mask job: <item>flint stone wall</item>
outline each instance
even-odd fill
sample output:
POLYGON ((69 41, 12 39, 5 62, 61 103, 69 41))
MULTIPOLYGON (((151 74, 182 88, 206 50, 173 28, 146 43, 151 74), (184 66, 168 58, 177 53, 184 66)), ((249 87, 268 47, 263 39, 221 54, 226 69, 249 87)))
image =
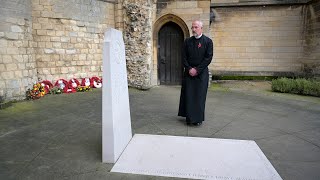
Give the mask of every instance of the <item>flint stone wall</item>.
POLYGON ((147 89, 151 87, 151 78, 152 56, 152 27, 152 2, 144 0, 129 0, 123 2, 124 24, 124 29, 123 29, 126 52, 127 69, 128 77, 128 86, 135 87, 141 89, 147 89))

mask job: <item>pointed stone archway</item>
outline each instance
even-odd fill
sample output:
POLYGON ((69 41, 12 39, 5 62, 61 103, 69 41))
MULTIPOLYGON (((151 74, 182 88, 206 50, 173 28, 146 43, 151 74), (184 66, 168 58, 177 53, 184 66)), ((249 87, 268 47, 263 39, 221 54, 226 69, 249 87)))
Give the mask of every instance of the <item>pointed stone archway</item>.
POLYGON ((162 16, 155 21, 153 28, 153 59, 152 80, 155 85, 160 85, 159 68, 159 63, 158 56, 159 50, 158 52, 159 36, 159 32, 164 25, 171 22, 179 26, 181 29, 183 33, 183 37, 184 39, 188 37, 190 37, 190 33, 188 27, 184 21, 179 17, 173 14, 167 14, 163 16, 162 16))
POLYGON ((158 76, 160 80, 160 85, 179 85, 182 83, 183 69, 181 53, 182 51, 184 39, 183 33, 181 29, 177 24, 172 22, 169 22, 163 25, 158 34, 159 37, 158 42, 158 76))

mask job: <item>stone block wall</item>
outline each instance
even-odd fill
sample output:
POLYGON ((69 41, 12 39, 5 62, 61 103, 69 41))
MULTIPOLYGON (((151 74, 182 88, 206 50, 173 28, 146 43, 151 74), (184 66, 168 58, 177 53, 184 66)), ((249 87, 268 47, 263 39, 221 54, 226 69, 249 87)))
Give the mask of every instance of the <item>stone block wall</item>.
POLYGON ((320 75, 320 1, 312 1, 311 3, 305 6, 304 13, 304 21, 305 25, 304 26, 304 30, 305 40, 303 45, 304 55, 301 61, 302 61, 304 73, 309 77, 315 76, 319 77, 320 75))
POLYGON ((88 77, 95 76, 102 76, 102 46, 104 31, 109 27, 115 28, 114 0, 70 0, 66 1, 62 0, 12 0, 10 1, 0 0, 1 5, 0 8, 0 97, 6 100, 17 100, 24 99, 27 89, 32 87, 35 82, 43 80, 49 80, 53 82, 61 78, 67 79, 88 77))
POLYGON ((13 99, 24 99, 26 90, 37 80, 36 73, 36 64, 34 56, 32 29, 31 4, 31 0, 10 0, 12 1, 0 0, 0 15, 0 99, 12 100, 13 99))
POLYGON ((303 44, 303 25, 302 6, 298 5, 286 5, 282 6, 256 6, 234 7, 221 7, 213 8, 219 18, 211 24, 211 32, 214 42, 214 62, 210 64, 210 69, 213 74, 260 75, 288 75, 301 72, 302 67, 301 60, 303 53, 302 42, 303 44))
POLYGON ((125 0, 117 0, 115 3, 114 9, 115 7, 115 28, 121 31, 124 31, 124 17, 126 13, 124 12, 123 5, 123 1, 125 0))
MULTIPOLYGON (((208 35, 210 37, 209 25, 210 19, 210 0, 177 0, 173 1, 163 0, 158 0, 156 5, 157 7, 156 15, 156 19, 167 14, 173 14, 179 17, 184 20, 184 21, 189 28, 189 29, 191 33, 191 29, 192 21, 194 20, 198 20, 198 19, 202 21, 204 26, 203 29, 204 34, 208 35)), ((192 35, 192 33, 189 34, 192 35)))
POLYGON ((102 49, 103 35, 108 27, 114 27, 114 3, 95 0, 86 1, 72 0, 32 0, 33 32, 34 42, 33 46, 36 51, 35 59, 37 63, 38 77, 41 80, 46 80, 55 81, 61 78, 67 79, 88 77, 95 76, 102 76, 102 49))

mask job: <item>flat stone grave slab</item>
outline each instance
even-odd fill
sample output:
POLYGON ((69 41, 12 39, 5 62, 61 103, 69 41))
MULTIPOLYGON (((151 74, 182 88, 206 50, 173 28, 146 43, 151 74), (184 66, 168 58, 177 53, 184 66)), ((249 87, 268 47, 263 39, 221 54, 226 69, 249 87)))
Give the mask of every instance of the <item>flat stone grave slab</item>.
POLYGON ((218 139, 212 138, 187 137, 177 136, 153 135, 141 134, 135 134, 126 148, 110 172, 128 173, 158 176, 175 177, 195 179, 233 180, 277 180, 282 179, 255 142, 247 140, 218 139))

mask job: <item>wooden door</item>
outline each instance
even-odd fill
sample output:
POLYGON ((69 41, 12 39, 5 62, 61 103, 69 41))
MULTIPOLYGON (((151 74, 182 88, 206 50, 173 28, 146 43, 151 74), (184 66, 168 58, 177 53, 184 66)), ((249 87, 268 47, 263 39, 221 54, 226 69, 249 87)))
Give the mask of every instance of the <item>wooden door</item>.
POLYGON ((184 38, 183 37, 183 32, 181 28, 176 24, 172 22, 168 22, 161 28, 159 32, 158 47, 158 75, 161 85, 180 85, 182 80, 183 70, 182 59, 181 59, 183 43, 184 38))

